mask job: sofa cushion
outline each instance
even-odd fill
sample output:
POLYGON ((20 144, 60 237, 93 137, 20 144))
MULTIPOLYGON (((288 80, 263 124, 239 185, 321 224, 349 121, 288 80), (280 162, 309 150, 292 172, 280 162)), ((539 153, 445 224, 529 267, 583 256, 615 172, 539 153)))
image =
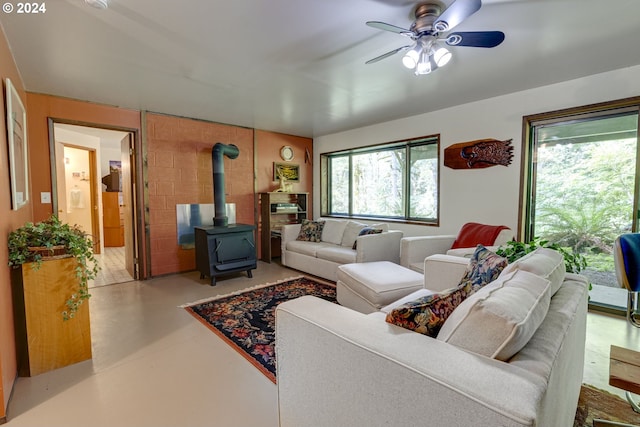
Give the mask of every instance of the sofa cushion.
POLYGON ((352 249, 330 244, 326 246, 318 249, 315 256, 320 259, 331 261, 340 264, 356 263, 356 252, 352 249))
POLYGON ((503 274, 508 274, 517 269, 532 273, 551 281, 551 297, 557 292, 563 282, 566 272, 566 268, 563 255, 559 252, 548 248, 537 248, 536 250, 513 262, 504 269, 503 274))
POLYGON ((496 239, 502 230, 509 228, 505 226, 500 226, 488 225, 470 222, 463 225, 460 230, 453 244, 451 249, 474 247, 480 244, 487 246, 493 245, 496 239))
POLYGON ((313 221, 305 219, 302 223, 299 233, 296 240, 300 241, 319 242, 321 241, 322 233, 324 225, 324 221, 313 221))
POLYGON ((472 284, 474 293, 482 287, 498 278, 499 275, 508 264, 508 260, 492 252, 482 245, 478 245, 475 250, 467 267, 465 274, 461 280, 460 285, 472 284))
MULTIPOLYGON (((360 236, 376 234, 380 234, 384 231, 382 229, 378 228, 365 227, 359 232, 358 237, 360 236)), ((357 249, 357 237, 353 244, 352 249, 355 250, 357 249)))
POLYGON ((361 223, 354 221, 348 221, 345 228, 341 242, 341 246, 345 246, 349 248, 352 248, 355 241, 359 233, 362 229, 366 227, 366 224, 361 223))
POLYGON ((509 359, 524 347, 543 321, 549 309, 550 297, 550 281, 531 273, 520 270, 516 270, 508 274, 502 275, 495 281, 476 292, 461 303, 445 322, 436 338, 472 352, 505 361, 509 359))
POLYGON ((389 230, 389 224, 385 223, 376 223, 374 224, 368 225, 369 228, 377 229, 381 229, 383 233, 384 232, 388 232, 389 230))
POLYGON ((386 322, 432 337, 436 337, 442 326, 450 315, 472 292, 473 288, 469 281, 465 284, 445 291, 422 296, 412 301, 406 302, 390 311, 386 318, 386 322))
POLYGON ((287 242, 286 247, 288 251, 294 252, 313 257, 317 257, 317 251, 330 246, 336 246, 331 244, 323 242, 311 242, 294 240, 287 242))
POLYGON ((344 220, 339 220, 325 219, 324 222, 324 226, 322 231, 321 240, 325 242, 331 243, 337 245, 341 244, 344 232, 347 225, 348 221, 344 220))

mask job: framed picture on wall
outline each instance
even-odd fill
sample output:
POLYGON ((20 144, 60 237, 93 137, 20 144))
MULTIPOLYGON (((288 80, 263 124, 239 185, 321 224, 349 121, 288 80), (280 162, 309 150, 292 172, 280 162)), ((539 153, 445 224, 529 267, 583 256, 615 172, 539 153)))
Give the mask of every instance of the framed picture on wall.
POLYGON ((282 163, 274 162, 273 171, 273 181, 279 180, 281 175, 289 182, 300 182, 300 169, 298 164, 286 163, 282 163))
POLYGON ((13 210, 17 210, 26 205, 29 199, 28 180, 27 132, 26 127, 26 111, 17 91, 9 78, 5 78, 6 94, 7 128, 9 152, 10 180, 12 206, 13 210))

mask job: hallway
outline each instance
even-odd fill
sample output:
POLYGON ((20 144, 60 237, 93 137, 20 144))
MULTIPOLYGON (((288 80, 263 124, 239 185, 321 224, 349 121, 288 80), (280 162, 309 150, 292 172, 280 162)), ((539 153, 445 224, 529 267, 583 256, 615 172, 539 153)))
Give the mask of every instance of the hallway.
POLYGON ((90 290, 92 288, 131 281, 134 279, 125 268, 125 246, 120 247, 105 247, 102 254, 95 255, 101 269, 93 283, 89 285, 90 290))

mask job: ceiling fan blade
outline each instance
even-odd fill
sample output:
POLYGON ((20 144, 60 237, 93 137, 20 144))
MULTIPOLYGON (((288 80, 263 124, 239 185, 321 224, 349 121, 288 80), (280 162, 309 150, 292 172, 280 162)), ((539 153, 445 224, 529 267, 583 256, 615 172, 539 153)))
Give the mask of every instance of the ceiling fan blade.
POLYGON ((434 29, 439 32, 448 31, 452 29, 481 8, 482 4, 482 0, 457 0, 448 7, 436 20, 433 25, 434 29))
POLYGON ((365 62, 365 64, 369 64, 377 62, 386 58, 394 55, 399 52, 410 48, 411 46, 410 45, 406 45, 388 52, 365 62))
POLYGON ((500 31, 481 31, 477 32, 457 32, 449 34, 444 42, 451 46, 462 46, 475 47, 492 48, 497 46, 503 42, 505 38, 505 34, 500 31))
POLYGON ((386 23, 378 21, 367 21, 366 24, 367 25, 374 28, 386 31, 388 31, 407 36, 412 37, 416 35, 410 30, 393 25, 386 23))

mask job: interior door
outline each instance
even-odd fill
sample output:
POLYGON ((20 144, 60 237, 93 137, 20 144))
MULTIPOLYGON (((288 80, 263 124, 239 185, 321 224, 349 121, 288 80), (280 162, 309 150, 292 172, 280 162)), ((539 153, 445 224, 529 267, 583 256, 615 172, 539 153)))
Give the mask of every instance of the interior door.
POLYGON ((65 223, 67 222, 66 212, 67 200, 66 194, 67 192, 66 185, 65 170, 64 145, 60 142, 55 141, 55 153, 56 175, 56 191, 54 195, 55 206, 57 210, 56 214, 60 220, 65 223))
POLYGON ((135 165, 134 156, 134 148, 132 134, 129 133, 121 142, 121 169, 123 207, 122 205, 124 224, 125 262, 125 268, 134 279, 139 279, 137 256, 138 251, 137 242, 136 229, 134 225, 135 199, 133 181, 134 171, 132 165, 135 165))
POLYGON ((100 223, 99 216, 100 218, 98 195, 98 190, 97 154, 95 150, 88 150, 89 160, 90 197, 92 236, 93 248, 94 254, 100 254, 101 242, 100 235, 101 237, 100 223))

